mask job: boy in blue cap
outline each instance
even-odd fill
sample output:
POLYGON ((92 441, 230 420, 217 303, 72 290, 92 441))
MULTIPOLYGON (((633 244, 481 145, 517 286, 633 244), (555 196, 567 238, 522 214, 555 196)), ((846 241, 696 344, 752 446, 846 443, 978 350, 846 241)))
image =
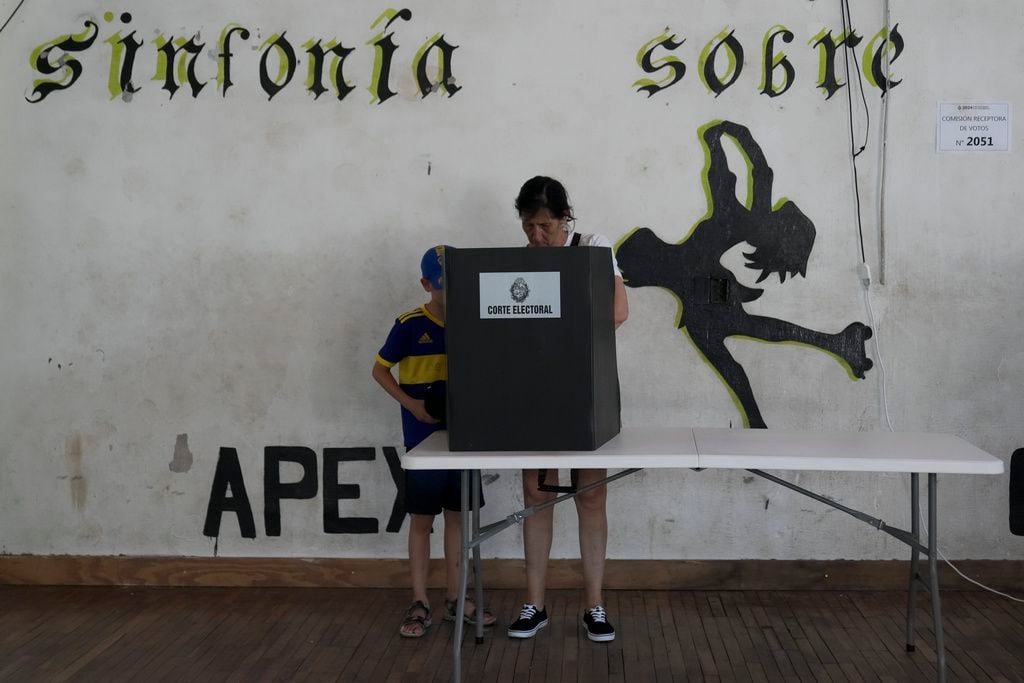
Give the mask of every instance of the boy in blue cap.
MULTIPOLYGON (((427 412, 424 398, 431 383, 447 379, 447 359, 444 339, 443 262, 445 246, 440 245, 428 250, 421 259, 421 285, 431 298, 426 304, 400 315, 396 320, 384 345, 377 354, 372 376, 401 406, 404 444, 407 449, 414 447, 432 433, 445 427, 443 422, 427 412), (399 377, 396 381, 390 370, 399 365, 399 377)), ((423 636, 433 621, 426 590, 430 553, 430 535, 435 515, 443 511, 447 590, 445 604, 445 620, 454 620, 458 589, 458 566, 461 542, 461 474, 454 470, 405 470, 405 506, 411 517, 408 542, 413 599, 400 628, 400 636, 414 638, 423 636)), ((467 598, 466 623, 475 623, 477 608, 467 598)), ((484 626, 490 626, 496 620, 489 610, 483 609, 484 626)))

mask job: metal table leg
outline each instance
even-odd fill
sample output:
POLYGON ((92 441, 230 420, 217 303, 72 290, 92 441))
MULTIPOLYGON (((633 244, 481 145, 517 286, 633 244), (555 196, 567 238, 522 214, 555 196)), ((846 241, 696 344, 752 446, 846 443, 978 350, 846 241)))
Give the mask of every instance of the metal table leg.
POLYGON ((937 475, 933 473, 928 474, 928 540, 927 551, 929 576, 927 582, 921 577, 919 568, 920 520, 920 497, 919 474, 911 473, 911 536, 918 545, 911 545, 911 563, 909 584, 906 629, 906 652, 915 652, 915 641, 914 628, 917 590, 922 587, 928 590, 931 598, 935 639, 936 664, 938 681, 942 683, 946 682, 946 668, 938 568, 937 533, 937 475))
POLYGON ((468 583, 468 560, 470 548, 471 520, 471 512, 469 508, 471 470, 463 470, 461 474, 461 536, 459 566, 459 591, 455 623, 455 630, 453 646, 453 681, 457 683, 461 682, 461 649, 465 608, 465 602, 468 583))
MULTIPOLYGON (((914 626, 916 606, 916 595, 918 587, 918 583, 921 579, 919 573, 919 549, 912 544, 911 549, 911 562, 908 589, 908 601, 906 625, 906 652, 915 652, 914 626)), ((915 541, 920 542, 919 497, 919 473, 911 473, 911 535, 915 541)))
POLYGON ((928 544, 930 589, 931 595, 938 671, 940 683, 944 683, 946 679, 945 655, 938 575, 937 540, 937 475, 931 472, 928 476, 928 497, 929 503, 928 544))
MULTIPOLYGON (((475 640, 476 644, 484 643, 484 606, 481 549, 479 543, 473 543, 472 551, 473 555, 474 585, 475 591, 476 619, 475 640)), ((480 532, 480 499, 481 475, 480 470, 474 470, 472 476, 472 542, 478 537, 480 532)))

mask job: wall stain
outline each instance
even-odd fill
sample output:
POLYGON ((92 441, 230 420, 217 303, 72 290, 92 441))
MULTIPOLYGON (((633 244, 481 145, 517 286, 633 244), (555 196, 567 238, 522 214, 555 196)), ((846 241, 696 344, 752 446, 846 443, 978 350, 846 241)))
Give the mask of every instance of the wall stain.
POLYGON ((193 455, 188 446, 188 434, 179 434, 177 435, 172 462, 168 463, 170 471, 178 473, 184 473, 189 471, 193 463, 193 455))
POLYGON ((84 160, 80 157, 75 157, 67 162, 64 166, 64 171, 66 175, 74 177, 84 175, 86 170, 86 166, 84 160))
POLYGON ((87 482, 83 474, 83 455, 87 436, 80 433, 78 433, 66 439, 65 446, 65 456, 70 479, 71 502, 76 511, 81 511, 84 506, 87 493, 87 482))
POLYGON ((248 222, 249 212, 247 208, 243 207, 239 207, 231 211, 228 215, 229 220, 236 224, 243 225, 248 222))

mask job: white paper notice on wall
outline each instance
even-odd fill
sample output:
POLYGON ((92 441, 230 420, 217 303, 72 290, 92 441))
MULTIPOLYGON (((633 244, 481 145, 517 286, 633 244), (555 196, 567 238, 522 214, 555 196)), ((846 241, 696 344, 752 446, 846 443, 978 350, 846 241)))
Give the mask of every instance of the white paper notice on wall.
POLYGON ((517 272, 479 273, 480 319, 537 318, 560 318, 560 271, 549 272, 517 272))
POLYGON ((937 138, 937 152, 1010 152, 1011 110, 1009 102, 978 103, 974 102, 938 102, 937 138))

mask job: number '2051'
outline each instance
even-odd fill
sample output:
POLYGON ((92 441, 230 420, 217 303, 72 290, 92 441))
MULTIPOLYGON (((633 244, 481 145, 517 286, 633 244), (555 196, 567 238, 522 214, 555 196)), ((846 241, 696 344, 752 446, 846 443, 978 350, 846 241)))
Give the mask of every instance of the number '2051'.
POLYGON ((967 146, 983 147, 986 146, 993 146, 993 137, 967 137, 967 146))

